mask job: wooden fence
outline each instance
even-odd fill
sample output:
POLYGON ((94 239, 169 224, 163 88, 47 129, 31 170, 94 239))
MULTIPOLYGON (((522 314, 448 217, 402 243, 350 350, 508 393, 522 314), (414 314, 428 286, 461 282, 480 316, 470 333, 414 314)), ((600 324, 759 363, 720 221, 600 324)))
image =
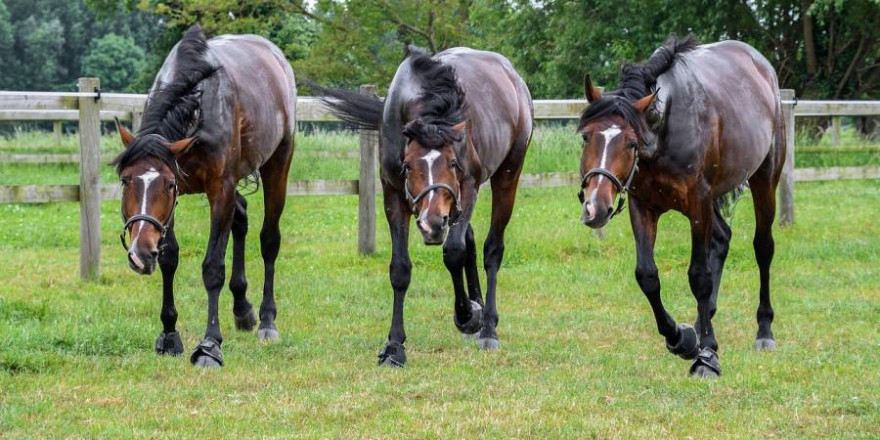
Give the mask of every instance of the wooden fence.
MULTIPOLYGON (((131 121, 135 131, 139 126, 147 95, 101 93, 99 79, 81 78, 76 93, 34 92, 0 92, 0 121, 79 121, 79 154, 30 158, 26 155, 8 155, 0 157, 4 162, 53 162, 61 158, 80 162, 80 185, 34 185, 0 186, 0 203, 39 203, 65 201, 80 201, 81 238, 80 274, 83 279, 96 279, 100 274, 100 201, 120 198, 119 185, 100 185, 100 164, 109 159, 100 155, 100 122, 115 119, 131 121)), ((794 169, 794 117, 799 116, 831 116, 837 125, 841 115, 880 115, 880 101, 796 101, 793 90, 782 90, 783 108, 787 129, 788 154, 779 190, 780 224, 786 225, 794 222, 794 181, 880 178, 880 167, 855 167, 794 169)), ((376 178, 378 139, 374 132, 361 132, 360 137, 360 180, 303 180, 289 182, 288 195, 321 195, 354 194, 359 195, 358 251, 367 254, 375 251, 376 211, 376 178)), ((574 119, 587 104, 585 100, 535 100, 535 119, 574 119)), ((542 187, 577 186, 581 180, 578 174, 562 172, 527 175, 521 176, 520 187, 542 187)), ((330 122, 336 120, 314 97, 300 97, 297 102, 297 120, 307 122, 330 122)), ((361 92, 375 93, 375 86, 362 86, 361 92)), ((60 135, 60 126, 56 123, 55 129, 56 137, 60 135)))

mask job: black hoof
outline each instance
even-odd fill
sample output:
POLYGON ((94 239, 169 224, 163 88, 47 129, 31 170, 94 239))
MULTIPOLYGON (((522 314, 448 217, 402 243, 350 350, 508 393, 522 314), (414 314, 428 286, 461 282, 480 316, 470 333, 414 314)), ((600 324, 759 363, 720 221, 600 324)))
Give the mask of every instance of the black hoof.
POLYGON ((762 350, 771 351, 775 350, 776 346, 775 340, 772 338, 757 338, 754 344, 754 348, 758 350, 762 350))
POLYGON ((279 339, 279 333, 277 329, 274 325, 262 327, 257 330, 257 334, 258 340, 267 342, 276 341, 279 339))
POLYGON ((248 312, 241 316, 234 314, 235 327, 239 330, 249 332, 255 327, 257 322, 257 318, 253 308, 250 308, 248 312))
POLYGON ((690 368, 690 374, 692 377, 707 378, 712 378, 721 376, 721 369, 717 353, 712 349, 707 347, 702 349, 690 368))
POLYGON ((476 334, 483 328, 482 310, 482 306, 478 303, 474 301, 470 301, 471 305, 471 317, 467 322, 461 323, 458 318, 457 314, 454 314, 454 321, 456 326, 462 334, 464 339, 471 339, 476 338, 476 334))
POLYGON ((377 365, 395 368, 401 368, 405 366, 406 362, 405 348, 402 344, 394 342, 388 342, 381 352, 378 355, 379 360, 377 365))
POLYGON ((167 333, 160 333, 156 341, 155 348, 157 354, 177 356, 182 354, 184 349, 182 341, 178 331, 167 333))
POLYGON ((218 367, 222 367, 224 364, 219 342, 213 338, 207 337, 201 341, 192 354, 190 360, 194 366, 206 368, 218 367))
POLYGON ((694 359, 700 353, 699 340, 696 330, 691 326, 687 324, 680 324, 676 327, 679 331, 679 339, 675 345, 670 344, 668 340, 666 343, 667 349, 672 353, 686 360, 694 359))

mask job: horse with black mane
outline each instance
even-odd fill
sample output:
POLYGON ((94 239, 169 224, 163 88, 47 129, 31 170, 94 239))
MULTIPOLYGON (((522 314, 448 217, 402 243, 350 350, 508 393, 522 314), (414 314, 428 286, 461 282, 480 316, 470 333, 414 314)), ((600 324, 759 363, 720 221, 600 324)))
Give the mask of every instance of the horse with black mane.
POLYGON ((756 227, 753 245, 760 273, 760 299, 757 311, 758 331, 754 346, 759 349, 773 349, 776 343, 770 326, 774 316, 770 301, 770 267, 774 252, 772 225, 775 214, 775 193, 785 158, 784 128, 776 73, 764 56, 743 42, 733 41, 697 46, 692 37, 680 39, 672 36, 645 63, 623 67, 619 89, 601 95, 586 75, 584 87, 589 106, 582 112, 577 132, 583 137, 581 198, 583 224, 593 228, 601 227, 622 210, 627 193, 631 196, 628 203, 637 252, 636 279, 651 305, 660 334, 665 337, 668 350, 685 359, 694 359, 689 373, 703 378, 721 375, 717 343, 712 323, 723 268, 732 233, 724 216, 747 185, 754 200, 756 227), (675 322, 661 303, 660 283, 653 255, 659 217, 670 209, 681 212, 690 220, 692 245, 688 282, 699 307, 696 328, 675 322), (615 208, 614 197, 620 198, 615 208))
POLYGON ((415 215, 417 227, 427 245, 443 245, 444 262, 452 278, 455 295, 454 323, 464 337, 477 339, 478 348, 496 350, 499 346, 497 332, 496 281, 504 251, 504 233, 512 213, 518 181, 532 133, 533 107, 529 90, 508 60, 499 54, 465 48, 448 49, 433 56, 411 45, 392 82, 386 99, 345 91, 314 88, 326 96, 325 102, 340 118, 361 128, 380 131, 381 174, 385 212, 389 224, 392 242, 390 278, 394 293, 392 321, 387 343, 379 355, 379 365, 402 367, 405 363, 403 309, 405 295, 410 283, 412 265, 408 251, 410 217, 415 215), (484 248, 484 266, 487 276, 486 300, 483 304, 478 272, 476 246, 471 221, 480 185, 490 180, 492 193, 491 224, 484 248))
POLYGON ((189 29, 167 57, 149 93, 141 128, 135 136, 118 123, 120 135, 126 148, 114 161, 122 186, 122 242, 128 253, 129 266, 136 272, 147 275, 154 273, 157 263, 163 275, 163 302, 160 316, 164 327, 154 346, 158 354, 180 355, 184 349, 180 335, 176 329, 177 313, 174 303, 173 280, 178 264, 179 247, 174 230, 174 212, 181 194, 206 193, 211 211, 210 234, 202 269, 203 281, 208 294, 208 320, 204 338, 191 355, 190 362, 199 367, 223 366, 221 334, 218 317, 218 299, 225 280, 225 257, 230 231, 233 238, 233 264, 229 287, 234 297, 233 312, 237 329, 251 331, 256 324, 256 315, 246 296, 247 285, 244 263, 245 239, 248 228, 246 199, 236 190, 238 182, 249 177, 261 179, 264 193, 265 216, 260 237, 265 269, 265 278, 258 336, 262 340, 276 340, 279 335, 275 324, 274 267, 280 246, 279 222, 286 200, 286 183, 294 148, 296 90, 293 72, 281 51, 266 39, 250 35, 225 35, 206 41, 199 26, 189 29))

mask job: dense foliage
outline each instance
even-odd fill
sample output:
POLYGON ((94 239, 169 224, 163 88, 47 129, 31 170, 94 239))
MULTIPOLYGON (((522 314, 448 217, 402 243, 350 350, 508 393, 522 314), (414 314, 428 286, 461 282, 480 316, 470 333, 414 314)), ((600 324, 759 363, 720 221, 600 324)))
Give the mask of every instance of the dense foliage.
POLYGON ((763 52, 777 68, 782 86, 798 90, 798 96, 834 99, 871 97, 880 94, 880 8, 879 0, 691 0, 684 2, 673 0, 566 1, 558 0, 380 0, 254 1, 226 0, 5 0, 0 5, 0 87, 7 89, 69 89, 77 76, 99 72, 114 89, 146 89, 165 54, 189 25, 199 22, 211 36, 224 33, 255 33, 278 43, 300 76, 335 86, 350 87, 369 82, 386 88, 402 55, 404 44, 413 43, 435 51, 462 45, 498 51, 509 57, 525 77, 537 98, 579 97, 583 73, 589 72, 599 85, 613 86, 621 62, 643 60, 670 33, 695 33, 703 43, 730 38, 745 40, 763 52), (96 63, 90 72, 83 69, 86 57, 96 63), (128 44, 133 43, 146 54, 142 56, 128 44), (114 57, 143 58, 111 61, 114 57))

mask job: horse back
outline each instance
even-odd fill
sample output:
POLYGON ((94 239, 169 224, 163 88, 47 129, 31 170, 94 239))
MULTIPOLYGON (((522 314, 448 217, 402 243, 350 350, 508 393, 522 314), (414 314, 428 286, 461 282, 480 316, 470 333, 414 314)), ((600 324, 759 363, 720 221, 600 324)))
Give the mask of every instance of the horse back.
POLYGON ((781 120, 778 86, 775 72, 769 62, 752 47, 744 43, 732 40, 700 46, 692 51, 681 54, 670 69, 658 78, 658 108, 662 109, 665 124, 659 141, 660 161, 677 173, 688 172, 704 179, 716 194, 723 194, 743 183, 759 168, 775 146, 775 136, 781 120))

